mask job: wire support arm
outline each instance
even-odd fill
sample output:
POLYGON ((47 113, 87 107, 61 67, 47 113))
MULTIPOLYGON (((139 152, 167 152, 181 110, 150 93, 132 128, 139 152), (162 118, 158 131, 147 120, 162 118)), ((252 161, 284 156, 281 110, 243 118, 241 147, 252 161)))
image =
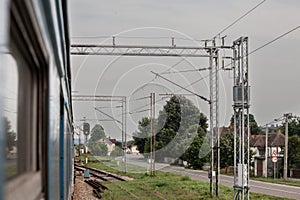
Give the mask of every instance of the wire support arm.
POLYGON ((117 123, 122 124, 122 122, 116 119, 102 111, 96 107, 94 107, 94 109, 108 117, 114 121, 119 122, 117 123))
POLYGON ((196 96, 197 96, 203 100, 209 103, 210 104, 211 104, 211 100, 208 99, 198 94, 197 94, 194 92, 188 89, 187 89, 180 85, 160 75, 159 74, 152 71, 150 72, 161 78, 175 85, 188 92, 195 95, 196 96))
POLYGON ((195 46, 190 47, 182 46, 183 47, 175 46, 154 46, 132 45, 106 45, 84 44, 71 44, 70 51, 71 55, 112 55, 135 56, 162 56, 185 57, 210 57, 209 53, 211 49, 216 47, 199 47, 195 46))

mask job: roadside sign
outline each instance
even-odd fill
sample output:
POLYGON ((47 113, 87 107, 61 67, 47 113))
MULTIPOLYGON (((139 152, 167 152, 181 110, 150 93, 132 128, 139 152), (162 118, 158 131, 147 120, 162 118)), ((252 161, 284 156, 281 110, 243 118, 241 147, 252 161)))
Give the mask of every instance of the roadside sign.
POLYGON ((276 163, 278 161, 278 157, 272 157, 272 162, 276 163))
POLYGON ((272 153, 272 162, 276 163, 278 160, 278 155, 276 150, 273 150, 272 153))
POLYGON ((277 157, 278 155, 277 156, 277 152, 278 151, 274 150, 272 152, 272 157, 277 157))

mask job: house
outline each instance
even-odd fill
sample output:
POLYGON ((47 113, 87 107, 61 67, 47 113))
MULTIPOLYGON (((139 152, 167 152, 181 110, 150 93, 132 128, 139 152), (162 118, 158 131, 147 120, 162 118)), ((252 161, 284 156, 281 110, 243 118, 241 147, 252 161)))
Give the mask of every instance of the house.
POLYGON ((138 155, 139 153, 138 148, 137 150, 137 145, 135 145, 133 140, 127 142, 127 148, 129 148, 125 151, 128 153, 134 154, 138 155))
POLYGON ((254 175, 257 176, 262 176, 267 173, 267 176, 273 177, 275 172, 275 174, 278 178, 282 174, 283 164, 284 150, 285 140, 285 136, 281 133, 280 129, 276 129, 278 130, 273 130, 272 129, 270 133, 268 133, 267 156, 267 166, 268 168, 266 173, 265 168, 266 161, 265 163, 266 140, 266 136, 264 135, 251 135, 250 142, 250 147, 251 149, 254 153, 253 157, 254 161, 254 175), (272 162, 272 154, 276 154, 279 160, 275 163, 272 162))
POLYGON ((97 142, 102 143, 104 143, 107 147, 108 151, 108 155, 110 155, 110 154, 115 148, 116 139, 113 139, 109 137, 107 138, 102 138, 97 142))

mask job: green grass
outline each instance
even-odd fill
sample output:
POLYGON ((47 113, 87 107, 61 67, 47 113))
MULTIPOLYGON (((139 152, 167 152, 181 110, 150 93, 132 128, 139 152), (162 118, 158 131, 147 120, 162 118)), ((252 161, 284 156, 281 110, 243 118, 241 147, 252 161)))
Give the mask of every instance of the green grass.
MULTIPOLYGON (((121 173, 122 175, 122 162, 120 161, 113 160, 109 162, 101 162, 101 169, 108 171, 109 171, 120 174, 121 173)), ((147 169, 143 167, 138 166, 130 164, 127 163, 126 167, 126 171, 130 173, 146 173, 147 171, 147 169)), ((94 162, 95 163, 91 163, 87 164, 91 167, 93 167, 97 168, 99 164, 94 162)))
MULTIPOLYGON (((287 185, 300 187, 300 181, 294 180, 288 180, 284 181, 286 180, 276 178, 276 179, 268 177, 269 178, 261 177, 256 177, 252 176, 251 175, 250 180, 254 180, 266 182, 272 183, 281 184, 287 185)), ((221 174, 231 176, 233 176, 233 173, 225 173, 225 170, 223 169, 221 169, 221 174)))
MULTIPOLYGON (((282 179, 267 178, 261 177, 251 177, 251 180, 255 180, 260 181, 273 183, 280 184, 288 185, 292 186, 296 186, 300 187, 300 181, 292 180, 286 180, 286 181, 282 179)), ((299 189, 300 191, 300 188, 299 189)))
MULTIPOLYGON (((127 173, 126 175, 130 177, 134 178, 134 180, 125 182, 116 182, 104 183, 110 190, 106 190, 103 194, 104 199, 116 199, 120 200, 133 199, 155 199, 179 199, 216 199, 218 198, 210 198, 209 188, 209 184, 204 182, 192 180, 187 176, 181 176, 173 173, 156 171, 156 176, 152 177, 144 173, 127 173)), ((233 189, 229 187, 220 186, 221 194, 218 199, 222 200, 229 200, 233 199, 233 189)), ((253 193, 251 193, 251 199, 272 200, 279 200, 284 198, 275 197, 253 193)), ((108 171, 122 175, 125 175, 118 170, 113 169, 101 163, 93 163, 93 168, 94 167, 108 171)))

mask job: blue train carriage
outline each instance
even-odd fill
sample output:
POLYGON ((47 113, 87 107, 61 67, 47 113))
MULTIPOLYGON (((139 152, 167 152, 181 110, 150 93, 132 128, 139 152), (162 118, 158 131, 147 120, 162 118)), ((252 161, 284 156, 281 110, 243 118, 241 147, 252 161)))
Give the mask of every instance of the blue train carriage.
POLYGON ((0 133, 0 199, 18 200, 35 199, 71 199, 73 191, 73 139, 70 70, 67 4, 66 1, 54 0, 0 0, 0 133))

